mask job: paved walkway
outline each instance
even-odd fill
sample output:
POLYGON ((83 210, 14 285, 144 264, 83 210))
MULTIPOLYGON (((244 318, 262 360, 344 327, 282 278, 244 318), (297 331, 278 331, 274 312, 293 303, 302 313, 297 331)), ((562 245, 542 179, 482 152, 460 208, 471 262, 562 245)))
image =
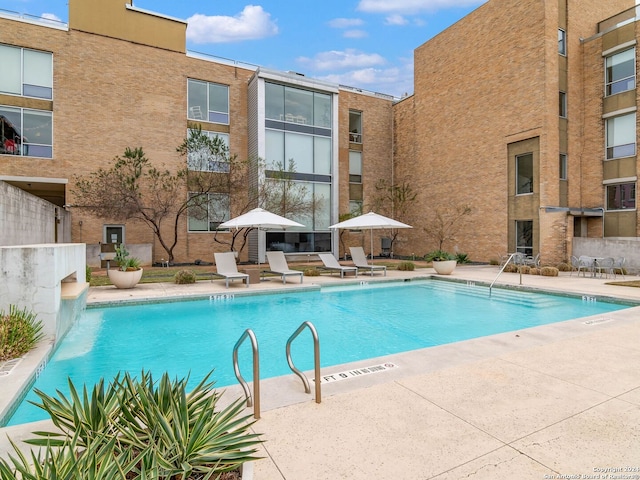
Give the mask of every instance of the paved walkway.
MULTIPOLYGON (((314 403, 312 395, 304 394, 299 380, 293 375, 262 381, 262 415, 253 428, 266 440, 254 468, 255 480, 394 479, 448 479, 640 478, 640 306, 612 313, 507 333, 324 369, 323 376, 391 362, 395 367, 379 373, 323 384, 321 404, 314 403)), ((282 283, 275 279, 245 288, 238 283, 225 290, 223 280, 184 286, 166 284, 140 285, 128 292, 106 287, 90 289, 88 301, 92 303, 170 296, 254 292, 264 289, 282 289, 282 283)), ((640 289, 607 285, 605 280, 572 276, 544 277, 504 273, 496 284, 562 291, 591 296, 625 298, 640 301, 640 289)), ((459 266, 450 278, 489 284, 498 272, 497 267, 459 266)), ((306 279, 304 285, 289 283, 285 288, 308 288, 312 285, 351 281, 325 275, 306 279)), ((414 272, 389 272, 387 279, 432 275, 433 269, 424 269, 414 272)), ((223 398, 233 399, 240 394, 240 388, 228 388, 223 398)), ((21 433, 13 429, 12 438, 21 433)))

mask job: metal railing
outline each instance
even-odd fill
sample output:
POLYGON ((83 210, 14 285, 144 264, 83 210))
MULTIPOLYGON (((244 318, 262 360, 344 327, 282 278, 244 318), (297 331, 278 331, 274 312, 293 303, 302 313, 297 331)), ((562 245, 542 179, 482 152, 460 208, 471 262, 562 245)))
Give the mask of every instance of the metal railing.
POLYGON ((260 419, 260 388, 259 365, 259 352, 256 337, 251 329, 246 329, 234 346, 233 353, 233 360, 234 372, 244 391, 247 401, 247 407, 254 406, 254 419, 260 419), (238 349, 247 337, 250 339, 252 345, 253 359, 253 397, 247 383, 241 375, 238 364, 238 349))
MULTIPOLYGON (((508 259, 505 262, 501 268, 498 274, 492 282, 489 287, 489 297, 491 297, 492 289, 493 286, 499 277, 506 267, 511 261, 513 257, 519 255, 519 252, 516 252, 509 255, 508 259)), ((521 269, 519 269, 520 277, 520 284, 522 284, 522 273, 521 269)))
POLYGON ((291 356, 291 344, 296 337, 306 328, 309 328, 312 334, 314 343, 314 365, 315 399, 316 403, 321 403, 321 390, 320 367, 320 351, 318 334, 315 328, 311 322, 305 320, 291 336, 288 340, 286 346, 286 355, 288 364, 291 369, 302 381, 305 389, 305 393, 311 393, 311 392, 308 380, 304 374, 294 366, 291 356))

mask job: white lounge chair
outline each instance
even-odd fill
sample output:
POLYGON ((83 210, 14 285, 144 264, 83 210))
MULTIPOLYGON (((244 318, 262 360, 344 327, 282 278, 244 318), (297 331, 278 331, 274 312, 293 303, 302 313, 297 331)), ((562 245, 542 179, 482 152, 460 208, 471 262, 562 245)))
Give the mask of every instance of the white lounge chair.
POLYGON ((225 278, 226 282, 226 288, 229 288, 229 280, 239 279, 243 280, 248 288, 250 282, 249 275, 238 271, 234 252, 222 252, 218 253, 214 253, 214 257, 216 266, 216 271, 214 274, 225 278))
POLYGON ((318 253, 319 256, 324 266, 320 268, 334 272, 332 271, 339 271, 342 279, 345 273, 353 272, 357 278, 358 269, 354 266, 344 266, 340 264, 334 256, 330 253, 318 253))
POLYGON ((303 283, 303 272, 301 271, 290 269, 283 251, 270 251, 265 253, 269 264, 269 269, 263 272, 276 274, 282 276, 282 282, 286 283, 287 276, 293 276, 297 275, 300 276, 300 283, 303 283))
POLYGON ((360 270, 364 270, 369 272, 372 277, 375 271, 381 271, 386 277, 386 266, 382 265, 373 265, 368 263, 367 258, 362 247, 358 246, 356 247, 349 247, 352 259, 355 266, 360 270))

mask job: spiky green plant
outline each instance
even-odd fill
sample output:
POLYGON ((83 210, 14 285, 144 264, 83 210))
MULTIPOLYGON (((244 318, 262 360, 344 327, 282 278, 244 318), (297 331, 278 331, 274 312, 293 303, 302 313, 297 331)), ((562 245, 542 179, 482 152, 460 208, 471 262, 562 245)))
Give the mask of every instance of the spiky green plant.
POLYGON ((0 361, 18 358, 30 351, 44 336, 42 332, 43 325, 41 321, 37 320, 36 314, 30 311, 25 308, 21 310, 15 305, 10 305, 8 314, 0 310, 0 361))
POLYGON ((166 479, 213 478, 212 475, 236 469, 245 462, 255 459, 256 447, 261 441, 258 434, 251 433, 250 415, 242 415, 244 401, 240 398, 218 412, 216 408, 220 395, 213 388, 214 382, 210 381, 211 372, 192 390, 187 394, 188 378, 171 380, 165 372, 159 382, 155 382, 150 372, 143 371, 138 379, 125 372, 121 379, 119 375, 105 389, 103 380, 94 387, 91 394, 84 387, 81 395, 69 379, 70 398, 57 391, 58 399, 36 390, 41 402, 35 404, 49 413, 53 422, 62 432, 34 432, 37 437, 26 441, 32 445, 64 447, 70 438, 75 438, 77 447, 86 448, 99 440, 105 441, 115 439, 114 453, 122 462, 129 463, 134 455, 138 460, 133 470, 137 476, 150 471, 158 472, 156 478, 166 479))

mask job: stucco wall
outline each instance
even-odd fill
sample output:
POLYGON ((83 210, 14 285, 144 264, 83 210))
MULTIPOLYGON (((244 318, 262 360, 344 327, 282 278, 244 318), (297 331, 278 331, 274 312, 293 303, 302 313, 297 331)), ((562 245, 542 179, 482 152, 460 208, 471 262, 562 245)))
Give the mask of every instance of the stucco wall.
POLYGON ((640 238, 599 238, 573 237, 573 255, 578 257, 582 255, 586 255, 596 257, 611 257, 616 258, 621 257, 625 257, 625 268, 631 273, 636 273, 640 272, 640 238))
POLYGON ((0 226, 0 246, 21 245, 41 243, 69 242, 71 237, 70 218, 70 213, 53 204, 0 180, 0 226))

